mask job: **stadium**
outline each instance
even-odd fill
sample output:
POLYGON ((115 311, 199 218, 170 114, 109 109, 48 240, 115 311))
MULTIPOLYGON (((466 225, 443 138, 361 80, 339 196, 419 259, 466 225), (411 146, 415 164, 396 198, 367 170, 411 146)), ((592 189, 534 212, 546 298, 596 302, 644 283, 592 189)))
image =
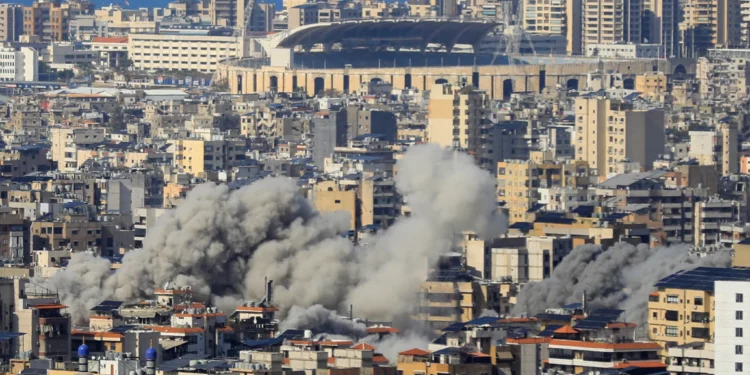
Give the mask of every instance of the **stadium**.
MULTIPOLYGON (((604 59, 568 56, 541 56, 510 53, 499 46, 495 52, 488 52, 490 40, 498 46, 498 24, 481 22, 410 20, 355 21, 309 25, 275 35, 261 42, 269 58, 259 59, 251 58, 225 61, 218 66, 218 80, 225 82, 232 93, 241 94, 270 91, 279 92, 304 91, 311 96, 328 89, 344 93, 359 92, 363 84, 371 82, 390 82, 395 90, 412 87, 421 90, 430 90, 433 85, 447 83, 461 83, 473 86, 485 91, 494 99, 508 98, 513 92, 540 92, 547 87, 558 87, 580 89, 587 87, 588 74, 596 70, 621 73, 627 89, 637 74, 659 71, 669 75, 676 69, 694 71, 694 61, 657 59, 604 59)), ((519 40, 512 41, 501 36, 505 45, 520 44, 519 40)))

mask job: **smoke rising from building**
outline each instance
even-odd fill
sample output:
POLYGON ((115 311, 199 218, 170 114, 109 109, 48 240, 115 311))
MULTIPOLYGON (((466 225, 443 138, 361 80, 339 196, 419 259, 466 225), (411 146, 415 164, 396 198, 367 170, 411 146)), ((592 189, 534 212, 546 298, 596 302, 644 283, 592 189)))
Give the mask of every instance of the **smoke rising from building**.
POLYGON ((348 231, 348 216, 344 213, 318 213, 309 201, 301 195, 295 181, 287 178, 267 178, 237 190, 231 190, 225 185, 204 184, 196 187, 179 207, 164 214, 148 232, 143 248, 126 254, 118 271, 111 273, 109 261, 86 254, 75 254, 66 270, 58 273, 46 282, 52 289, 58 291, 76 320, 84 320, 90 308, 106 299, 137 301, 148 297, 168 281, 177 286, 190 286, 199 298, 210 299, 226 308, 241 301, 261 298, 264 292, 264 278, 274 279, 274 303, 286 312, 294 306, 309 307, 318 304, 327 309, 344 311, 352 302, 361 315, 374 319, 388 319, 411 309, 413 297, 429 266, 439 255, 451 250, 459 231, 470 230, 489 237, 504 230, 504 220, 496 213, 494 179, 477 167, 469 156, 444 150, 435 145, 413 146, 398 163, 396 186, 412 209, 412 216, 398 220, 391 228, 376 236, 368 247, 355 247, 339 234, 348 231))
POLYGON ((619 243, 603 251, 599 245, 584 245, 576 247, 554 270, 551 277, 540 282, 530 283, 522 288, 512 313, 516 316, 526 312, 531 316, 543 312, 548 308, 557 308, 569 303, 580 302, 585 290, 587 297, 587 304, 590 309, 603 308, 619 308, 625 310, 623 319, 643 327, 647 320, 647 309, 648 295, 655 290, 654 285, 658 280, 678 271, 696 268, 700 266, 717 267, 727 267, 731 261, 728 251, 714 253, 704 257, 699 257, 690 253, 687 245, 651 248, 646 245, 635 246, 627 243, 619 243))

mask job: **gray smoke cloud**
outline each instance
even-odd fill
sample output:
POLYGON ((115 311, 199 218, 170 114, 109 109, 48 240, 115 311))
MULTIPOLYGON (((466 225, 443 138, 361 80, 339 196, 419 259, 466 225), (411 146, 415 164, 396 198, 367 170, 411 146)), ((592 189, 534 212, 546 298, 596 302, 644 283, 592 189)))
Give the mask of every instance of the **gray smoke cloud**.
POLYGON ((288 329, 299 329, 310 330, 316 333, 322 332, 335 335, 342 335, 348 338, 367 337, 367 328, 365 324, 340 317, 335 311, 329 310, 318 304, 305 308, 298 306, 293 306, 288 312, 285 320, 281 322, 280 327, 281 331, 288 329))
POLYGON ((196 187, 179 207, 161 216, 155 226, 149 229, 143 248, 126 254, 119 270, 111 273, 109 261, 84 254, 75 254, 66 269, 47 280, 47 285, 56 290, 77 321, 85 320, 90 308, 106 299, 137 301, 151 296, 154 290, 169 282, 179 286, 191 286, 195 294, 228 310, 245 300, 262 298, 264 291, 264 278, 274 279, 274 303, 285 312, 294 306, 309 307, 318 304, 327 309, 343 311, 351 304, 363 315, 373 319, 387 319, 411 310, 414 293, 437 257, 451 250, 460 231, 471 230, 489 238, 507 228, 506 220, 496 212, 494 179, 476 166, 470 156, 443 150, 434 144, 411 147, 398 163, 396 186, 412 209, 412 217, 402 218, 364 247, 355 247, 340 235, 348 230, 349 219, 345 213, 318 213, 310 202, 301 195, 295 180, 284 178, 267 178, 237 190, 231 190, 225 185, 204 184, 196 187))
POLYGON ((587 294, 587 302, 591 308, 617 308, 625 310, 624 319, 644 327, 647 320, 647 305, 649 293, 655 291, 654 284, 662 278, 681 270, 693 269, 700 266, 715 267, 727 267, 730 263, 730 255, 727 250, 700 257, 690 253, 687 245, 651 248, 646 245, 635 246, 627 243, 618 243, 604 251, 599 245, 584 245, 576 247, 555 269, 550 278, 538 282, 526 284, 520 292, 512 313, 518 315, 525 312, 532 316, 550 308, 557 308, 569 303, 580 302, 585 290, 587 294))

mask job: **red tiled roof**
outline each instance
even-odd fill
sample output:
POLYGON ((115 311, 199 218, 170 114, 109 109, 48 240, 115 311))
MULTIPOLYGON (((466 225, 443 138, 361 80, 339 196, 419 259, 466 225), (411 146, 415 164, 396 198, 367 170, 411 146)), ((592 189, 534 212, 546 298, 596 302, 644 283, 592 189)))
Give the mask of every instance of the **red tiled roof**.
POLYGON ((551 340, 550 339, 549 337, 543 337, 539 338, 516 338, 518 339, 510 338, 506 339, 507 344, 508 343, 523 344, 534 344, 547 343, 551 340))
POLYGON ((129 39, 128 37, 94 37, 93 39, 92 37, 92 42, 97 43, 128 43, 129 39))
POLYGON ((565 334, 575 334, 579 332, 580 331, 573 329, 570 325, 566 325, 554 331, 554 333, 565 334))
POLYGON ((370 327, 366 329, 369 334, 380 333, 400 333, 400 330, 397 329, 392 327, 370 327))
POLYGON ((431 354, 431 352, 427 351, 418 348, 414 348, 409 350, 398 353, 399 355, 416 356, 423 356, 431 354))
POLYGON ((375 347, 366 343, 360 343, 352 347, 352 349, 363 350, 375 350, 375 347))
POLYGON ((610 323, 606 325, 606 328, 632 328, 637 326, 636 323, 624 322, 613 322, 615 323, 610 323))
POLYGON ((484 353, 478 352, 473 352, 468 354, 474 357, 490 357, 490 355, 484 353))
POLYGON ((374 355, 372 361, 374 362, 372 363, 384 364, 388 364, 390 361, 384 356, 380 354, 376 354, 378 355, 374 355))

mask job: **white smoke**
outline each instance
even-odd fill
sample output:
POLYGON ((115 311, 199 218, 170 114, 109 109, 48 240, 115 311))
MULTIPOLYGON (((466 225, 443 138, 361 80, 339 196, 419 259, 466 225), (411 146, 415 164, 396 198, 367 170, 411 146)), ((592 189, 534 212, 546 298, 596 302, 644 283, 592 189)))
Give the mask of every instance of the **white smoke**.
POLYGON ((368 247, 356 248, 339 234, 347 232, 349 219, 344 213, 319 214, 301 194, 294 180, 286 178, 267 178, 235 191, 224 185, 204 184, 195 188, 178 208, 161 216, 155 226, 149 229, 143 248, 126 254, 119 270, 111 273, 109 261, 83 254, 75 254, 66 270, 58 273, 48 280, 48 285, 58 291, 76 320, 85 320, 90 308, 107 298, 132 302, 151 296, 154 290, 169 282, 179 286, 191 286, 197 295, 229 310, 232 304, 264 296, 264 278, 274 279, 274 303, 286 312, 294 306, 307 307, 319 305, 327 309, 345 311, 349 303, 368 318, 387 320, 411 310, 414 294, 439 255, 451 251, 459 232, 469 230, 490 237, 505 230, 506 222, 496 212, 494 179, 476 166, 468 155, 443 150, 434 145, 413 146, 398 163, 396 186, 412 209, 412 217, 398 219, 396 224, 376 237, 368 247))
POLYGON ((585 290, 587 297, 587 302, 591 309, 602 308, 617 308, 625 310, 624 319, 644 327, 647 320, 647 309, 648 295, 655 290, 654 285, 661 279, 680 270, 693 269, 700 266, 717 267, 727 267, 730 262, 729 251, 718 252, 704 257, 699 257, 690 253, 687 245, 651 248, 646 245, 635 246, 625 243, 619 243, 605 250, 597 245, 584 245, 576 247, 554 270, 550 278, 525 285, 520 292, 512 313, 517 315, 525 312, 532 316, 542 312, 548 308, 557 308, 569 303, 580 302, 585 290))

